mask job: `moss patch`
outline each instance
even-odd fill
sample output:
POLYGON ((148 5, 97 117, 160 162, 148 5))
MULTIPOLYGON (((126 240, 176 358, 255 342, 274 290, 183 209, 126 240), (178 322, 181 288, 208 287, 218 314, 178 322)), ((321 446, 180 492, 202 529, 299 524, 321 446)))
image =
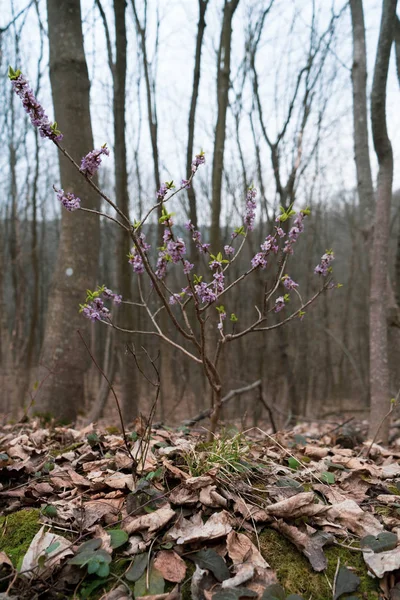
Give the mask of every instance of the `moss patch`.
POLYGON ((56 457, 61 455, 70 451, 73 451, 83 445, 83 442, 76 442, 62 448, 56 449, 51 449, 49 453, 51 456, 56 457))
POLYGON ((13 563, 16 568, 22 560, 33 538, 39 530, 41 526, 40 521, 40 512, 36 509, 28 509, 19 511, 4 517, 0 517, 0 550, 6 553, 13 563))
POLYGON ((340 558, 340 564, 349 567, 362 580, 357 592, 358 596, 370 600, 377 600, 379 596, 378 589, 378 581, 369 576, 361 553, 335 546, 323 549, 328 561, 327 571, 320 573, 314 572, 307 559, 298 551, 294 545, 277 532, 271 529, 266 529, 259 535, 259 539, 262 555, 276 573, 279 582, 285 589, 287 593, 298 594, 309 600, 321 600, 331 598, 332 594, 329 582, 332 586, 338 559, 340 558))

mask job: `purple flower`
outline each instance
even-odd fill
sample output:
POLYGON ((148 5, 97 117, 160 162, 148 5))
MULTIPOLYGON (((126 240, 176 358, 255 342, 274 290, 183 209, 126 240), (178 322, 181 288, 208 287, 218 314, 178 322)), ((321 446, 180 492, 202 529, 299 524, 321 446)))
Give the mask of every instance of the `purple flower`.
POLYGON ((175 305, 175 304, 179 303, 180 298, 181 298, 180 294, 176 293, 171 296, 170 296, 169 300, 169 304, 171 305, 175 305))
POLYGON ((227 257, 228 256, 233 256, 235 252, 235 250, 232 246, 228 245, 225 245, 224 247, 224 251, 227 257))
POLYGON ((93 321, 104 319, 109 319, 109 311, 104 305, 103 301, 98 297, 88 304, 84 305, 82 312, 85 317, 93 321))
POLYGON ((224 281, 225 277, 223 273, 222 272, 218 272, 213 274, 215 293, 218 294, 222 293, 224 290, 224 281))
POLYGON ((114 305, 120 305, 122 301, 122 295, 115 294, 113 291, 108 288, 105 288, 102 293, 104 298, 106 299, 113 300, 114 305))
POLYGON ((256 205, 255 198, 257 194, 257 189, 250 187, 247 193, 246 200, 246 207, 244 219, 244 223, 251 232, 254 228, 255 213, 256 205))
POLYGON ((194 268, 194 264, 190 263, 188 260, 184 260, 184 265, 183 270, 184 274, 189 274, 192 269, 194 268))
POLYGON ((156 196, 158 201, 162 201, 165 197, 167 193, 168 189, 166 184, 164 183, 163 183, 157 192, 156 196))
POLYGON ((191 168, 193 173, 195 173, 200 165, 204 164, 205 162, 205 157, 203 151, 200 152, 200 153, 196 155, 192 162, 191 168))
POLYGON ((159 254, 157 261, 155 275, 156 273, 157 278, 161 280, 165 278, 166 274, 167 264, 167 260, 164 251, 160 251, 159 254))
POLYGON ((103 154, 109 156, 109 151, 105 144, 98 150, 93 150, 86 155, 86 156, 82 158, 80 168, 81 172, 89 178, 93 177, 97 171, 101 163, 101 158, 103 154))
POLYGON ((191 186, 189 180, 183 179, 181 181, 181 187, 183 187, 187 189, 189 189, 191 186))
POLYGON ((11 83, 15 92, 21 100, 25 111, 29 116, 33 125, 38 128, 41 138, 47 137, 53 141, 61 141, 63 136, 57 128, 57 123, 51 123, 48 118, 43 108, 35 96, 27 81, 19 71, 15 72, 10 68, 9 71, 9 78, 11 79, 11 83))
POLYGON ((197 295, 201 302, 206 303, 211 303, 215 301, 216 299, 216 295, 209 286, 210 285, 204 282, 200 283, 195 285, 194 287, 196 295, 197 295))
POLYGON ((281 280, 282 281, 285 288, 289 290, 294 289, 296 289, 298 286, 299 285, 295 282, 286 274, 281 280))
POLYGON ((281 296, 277 298, 275 302, 274 312, 278 313, 279 312, 284 309, 285 305, 285 300, 283 296, 281 296))
POLYGON ((286 235, 282 228, 280 227, 276 227, 276 230, 279 237, 282 238, 286 235))
POLYGON ((81 200, 77 197, 71 192, 65 192, 61 189, 57 191, 57 198, 66 209, 67 211, 72 212, 79 209, 81 200))
POLYGON ((136 247, 133 247, 130 254, 129 255, 128 261, 133 267, 133 271, 138 274, 140 274, 144 273, 145 269, 142 258, 141 257, 137 252, 137 251, 136 247))
POLYGON ((173 239, 169 240, 166 246, 166 250, 168 254, 171 258, 172 262, 176 264, 181 260, 184 254, 186 254, 186 247, 185 243, 182 238, 177 238, 175 242, 173 239))
POLYGON ((259 268, 264 269, 265 269, 267 265, 267 263, 266 254, 263 252, 259 252, 251 259, 251 263, 253 268, 261 267, 259 268))
POLYGON ((331 269, 330 264, 334 259, 334 253, 331 251, 327 251, 321 258, 320 264, 316 266, 313 273, 321 275, 325 277, 327 276, 331 269))
POLYGON ((217 269, 222 268, 222 263, 217 260, 213 260, 209 263, 209 267, 211 270, 215 270, 217 269))

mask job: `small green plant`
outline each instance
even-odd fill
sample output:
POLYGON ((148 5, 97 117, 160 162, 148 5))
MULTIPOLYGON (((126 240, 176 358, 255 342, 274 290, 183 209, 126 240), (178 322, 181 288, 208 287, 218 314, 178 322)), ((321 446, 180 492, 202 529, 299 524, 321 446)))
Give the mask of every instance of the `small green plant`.
POLYGON ((104 578, 108 577, 110 570, 109 566, 112 559, 111 555, 104 550, 100 548, 102 540, 95 538, 83 544, 79 549, 76 555, 68 561, 68 564, 75 565, 82 567, 87 567, 87 573, 90 575, 96 575, 99 577, 104 578))
POLYGON ((249 470, 251 466, 246 459, 250 448, 249 442, 240 432, 233 436, 226 432, 222 432, 220 436, 215 436, 211 442, 201 443, 185 454, 184 458, 189 471, 192 476, 199 476, 208 472, 217 466, 221 472, 225 472, 226 474, 239 473, 249 470))

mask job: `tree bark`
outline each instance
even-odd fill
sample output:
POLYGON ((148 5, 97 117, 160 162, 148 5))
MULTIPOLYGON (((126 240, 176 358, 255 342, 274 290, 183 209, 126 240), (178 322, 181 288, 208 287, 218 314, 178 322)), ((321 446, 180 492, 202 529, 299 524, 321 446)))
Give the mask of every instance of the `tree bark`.
MULTIPOLYGON (((205 18, 208 0, 198 0, 199 6, 199 18, 197 30, 195 60, 191 102, 188 123, 188 143, 187 148, 186 171, 187 177, 191 172, 191 165, 194 153, 194 143, 195 121, 201 70, 201 56, 204 33, 206 25, 205 18)), ((187 190, 189 203, 189 217, 196 229, 198 225, 197 216, 196 196, 195 195, 193 185, 187 190)), ((191 262, 195 259, 197 252, 193 241, 191 238, 191 262)))
POLYGON ((373 140, 379 166, 377 196, 372 249, 372 261, 370 295, 370 391, 371 395, 369 436, 373 438, 380 426, 379 437, 384 443, 388 443, 389 419, 383 420, 389 409, 390 394, 388 357, 387 314, 387 295, 388 255, 393 172, 393 156, 391 143, 387 132, 386 113, 386 91, 390 54, 393 40, 397 0, 383 0, 383 6, 371 97, 371 116, 373 140))
POLYGON ((240 0, 225 0, 218 56, 217 73, 217 102, 218 106, 217 121, 215 131, 213 160, 212 179, 212 205, 211 228, 211 250, 215 255, 221 250, 220 229, 221 197, 223 168, 224 164, 224 154, 226 134, 226 117, 228 105, 228 99, 230 83, 231 57, 232 23, 233 17, 240 0))
POLYGON ((350 0, 351 17, 352 21, 353 49, 352 81, 353 97, 354 150, 357 175, 357 188, 359 198, 361 227, 370 228, 374 210, 374 193, 370 161, 368 135, 367 94, 366 88, 367 84, 367 73, 365 27, 362 0, 350 0))
MULTIPOLYGON (((57 263, 51 286, 44 338, 41 352, 39 381, 43 382, 34 412, 51 415, 60 421, 70 422, 75 420, 79 410, 84 404, 84 374, 89 364, 89 357, 77 334, 78 328, 86 338, 90 335, 89 325, 78 312, 78 304, 84 300, 84 289, 95 287, 97 271, 99 243, 99 218, 82 212, 72 213, 63 210, 57 263), (50 369, 52 376, 46 378, 50 369)), ((80 4, 79 0, 47 0, 49 45, 50 49, 50 76, 56 120, 64 134, 63 145, 70 149, 77 161, 94 148, 89 107, 89 80, 84 51, 80 4)), ((99 198, 85 182, 72 164, 63 156, 59 154, 61 185, 65 191, 72 191, 82 198, 84 207, 99 210, 99 198)))
MULTIPOLYGON (((116 60, 113 71, 114 148, 115 162, 115 187, 117 204, 125 215, 129 215, 129 202, 126 148, 125 121, 126 78, 127 60, 126 9, 125 0, 114 0, 115 31, 116 47, 116 60)), ((125 352, 125 345, 131 341, 130 336, 118 335, 120 342, 119 346, 120 358, 119 362, 121 385, 121 406, 124 418, 130 420, 137 416, 138 406, 137 401, 136 368, 131 355, 125 352)), ((118 293, 122 294, 124 300, 131 299, 131 268, 127 260, 130 244, 130 238, 129 233, 119 229, 117 259, 118 293)), ((122 327, 129 329, 134 329, 132 305, 121 304, 118 310, 118 324, 122 327)))

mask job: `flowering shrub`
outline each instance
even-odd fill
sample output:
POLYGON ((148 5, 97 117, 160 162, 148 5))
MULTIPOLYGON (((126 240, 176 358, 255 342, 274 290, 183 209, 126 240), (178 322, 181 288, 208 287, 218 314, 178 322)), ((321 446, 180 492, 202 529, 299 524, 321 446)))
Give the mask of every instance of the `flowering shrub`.
MULTIPOLYGON (((331 279, 333 251, 327 251, 314 271, 325 279, 319 290, 304 303, 298 290, 299 285, 285 272, 289 257, 294 254, 294 248, 305 227, 305 221, 310 212, 307 208, 296 212, 292 206, 282 207, 274 228, 265 238, 256 254, 251 259, 246 271, 235 279, 230 278, 230 267, 242 251, 248 235, 254 229, 257 205, 257 190, 253 185, 248 189, 243 212, 243 223, 231 233, 231 242, 215 254, 210 253, 210 244, 203 241, 200 231, 189 221, 185 226, 201 258, 207 258, 209 278, 193 273, 194 265, 186 257, 187 252, 185 240, 175 234, 173 216, 165 206, 178 193, 190 187, 199 167, 205 164, 205 155, 202 151, 193 158, 189 179, 182 179, 180 187, 176 190, 173 181, 163 183, 156 194, 156 202, 140 222, 131 222, 115 203, 97 188, 92 180, 101 163, 102 155, 110 155, 106 145, 87 154, 79 166, 60 144, 62 137, 56 123, 51 124, 22 74, 10 68, 9 75, 13 86, 34 126, 38 127, 42 136, 50 139, 75 166, 89 185, 95 188, 115 211, 117 219, 101 212, 104 217, 110 219, 130 235, 133 245, 127 257, 135 275, 148 278, 160 305, 155 310, 149 306, 140 285, 141 304, 136 304, 146 310, 153 328, 142 333, 156 335, 202 366, 213 393, 213 411, 211 415, 211 435, 215 430, 220 416, 222 383, 218 363, 222 346, 252 332, 265 332, 287 323, 296 318, 304 319, 305 310, 326 289, 334 287, 331 279), (275 271, 274 283, 265 291, 261 307, 257 307, 257 318, 237 329, 239 318, 233 311, 228 322, 225 306, 219 303, 220 299, 254 273, 264 271, 270 263, 275 271), (157 209, 161 209, 160 223, 164 228, 161 245, 156 257, 152 257, 142 229, 148 218, 157 209), (205 326, 211 308, 217 311, 216 340, 216 352, 210 353, 205 326), (182 344, 175 342, 155 319, 161 307, 166 311, 169 321, 182 337, 182 344), (186 285, 179 290, 170 290, 165 282, 168 269, 179 269, 186 285), (291 292, 300 305, 277 323, 268 324, 270 314, 287 310, 291 292), (281 287, 287 292, 281 295, 281 287), (190 305, 194 310, 188 311, 190 305)), ((103 286, 92 292, 88 289, 85 303, 79 307, 83 315, 92 321, 99 321, 118 329, 112 321, 110 311, 105 305, 105 301, 112 301, 115 306, 124 301, 120 295, 103 286)), ((80 210, 94 212, 81 206, 81 201, 71 192, 56 189, 58 201, 69 211, 80 210)))

